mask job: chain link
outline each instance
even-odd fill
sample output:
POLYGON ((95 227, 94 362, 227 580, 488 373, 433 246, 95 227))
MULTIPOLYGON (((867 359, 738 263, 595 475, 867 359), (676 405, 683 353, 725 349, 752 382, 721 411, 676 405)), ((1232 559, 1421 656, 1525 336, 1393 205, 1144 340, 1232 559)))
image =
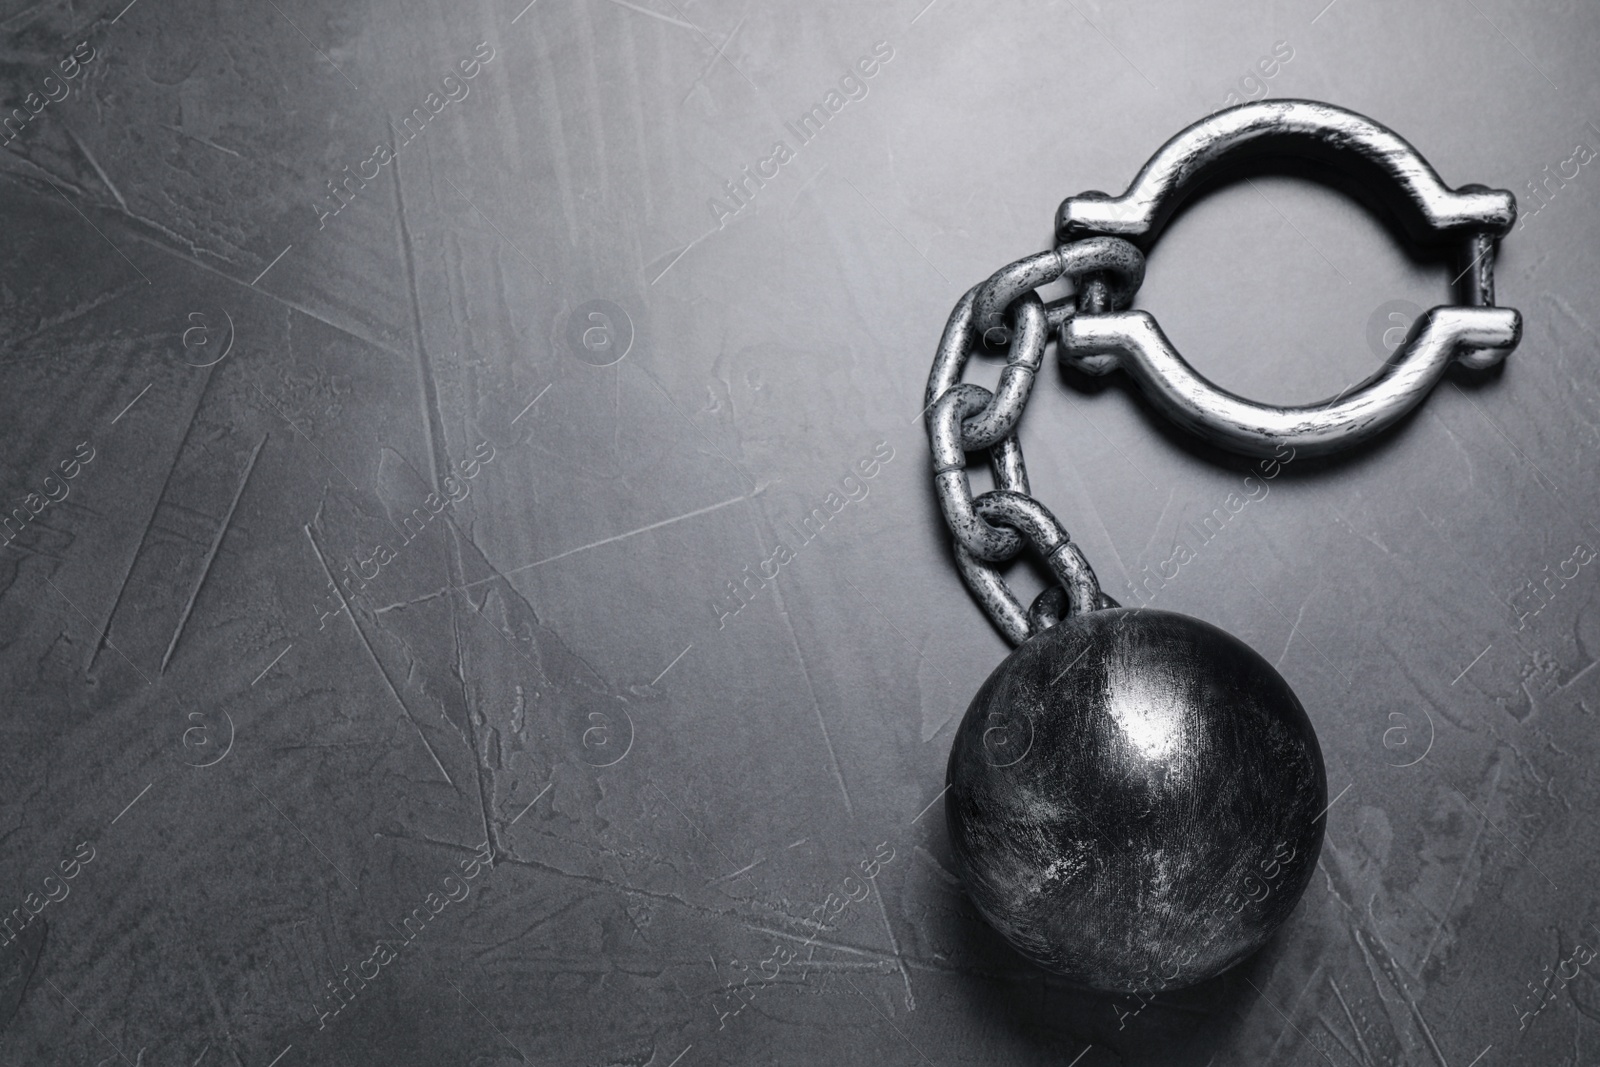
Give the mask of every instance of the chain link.
POLYGON ((1011 559, 1021 551, 1022 539, 1016 530, 991 525, 977 513, 966 467, 966 458, 961 439, 961 421, 964 415, 985 409, 992 396, 988 389, 970 384, 953 386, 935 405, 931 415, 930 440, 934 458, 936 492, 947 524, 959 542, 978 559, 995 562, 1011 559))
POLYGON ((1066 617, 1116 604, 1100 590, 1092 568, 1053 513, 1030 495, 1026 468, 1016 431, 1050 337, 1074 316, 1127 308, 1144 277, 1144 257, 1135 246, 1116 237, 1090 237, 1016 261, 965 293, 952 311, 934 359, 925 397, 936 492, 947 525, 954 536, 957 565, 968 587, 1007 639, 1017 645, 1066 617), (1025 610, 994 564, 1015 558, 1026 545, 1039 554, 1055 579, 1025 610), (981 341, 992 352, 1004 349, 1007 360, 995 390, 960 382, 966 363, 981 341), (968 453, 987 452, 997 489, 974 497, 967 470, 968 453), (1034 289, 1064 277, 1075 285, 1072 298, 1046 305, 1034 289))
MULTIPOLYGON (((1127 309, 1143 280, 1145 260, 1135 245, 1116 237, 1090 237, 1024 258, 1002 268, 978 287, 975 308, 978 327, 987 343, 997 347, 1006 343, 1008 334, 1002 317, 1020 296, 1065 276, 1078 288, 1079 312, 1096 312, 1127 309), (1097 298, 1094 303, 1106 306, 1083 307, 1086 280, 1097 298)), ((1057 327, 1070 315, 1063 314, 1057 327)))

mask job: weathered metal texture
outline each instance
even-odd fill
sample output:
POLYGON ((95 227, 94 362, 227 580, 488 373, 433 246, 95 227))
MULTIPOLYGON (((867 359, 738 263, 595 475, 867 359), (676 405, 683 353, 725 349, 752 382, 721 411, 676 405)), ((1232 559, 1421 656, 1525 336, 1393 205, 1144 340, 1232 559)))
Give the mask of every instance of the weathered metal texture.
POLYGON ((1212 625, 1175 613, 1139 609, 1111 609, 1070 617, 1022 644, 992 673, 972 701, 955 738, 947 771, 946 819, 966 890, 987 920, 1024 956, 1088 989, 1145 996, 1213 978, 1260 947, 1289 915, 1314 872, 1322 843, 1326 782, 1321 752, 1304 710, 1283 678, 1251 648, 1212 625))
POLYGON ((1084 556, 1047 508, 1029 495, 1026 468, 1015 435, 1051 330, 1071 316, 1060 303, 1048 308, 1031 288, 1065 276, 1075 283, 1078 310, 1127 306, 1143 277, 1143 256, 1132 244, 1115 238, 1094 238, 1012 263, 963 295, 948 318, 928 379, 925 410, 936 493, 947 526, 955 537, 957 566, 981 606, 1010 642, 1019 643, 1058 615, 1094 610, 1103 603, 1098 581, 1084 556), (1014 558, 1022 548, 1021 532, 1060 583, 1061 598, 1052 594, 1026 611, 992 564, 1014 558), (995 392, 959 381, 982 329, 989 344, 1006 348, 1007 360, 995 392), (974 497, 966 469, 968 452, 988 450, 999 491, 974 497), (1006 311, 1015 318, 1015 330, 999 325, 1006 311))
POLYGON ((1285 444, 1305 456, 1330 454, 1365 443, 1381 435, 1416 406, 1434 388, 1453 359, 1478 366, 1493 365, 1515 346, 1521 335, 1520 315, 1512 309, 1442 306, 1427 311, 1398 354, 1355 388, 1317 404, 1286 406, 1251 401, 1215 386, 1183 359, 1148 312, 1133 311, 1074 317, 1062 330, 1061 360, 1088 374, 1104 374, 1120 367, 1128 373, 1155 407, 1175 423, 1212 444, 1249 456, 1270 456, 1285 444))
POLYGON ((1423 240, 1465 236, 1475 307, 1435 307, 1392 360, 1351 391, 1313 405, 1283 406, 1254 402, 1217 387, 1186 362, 1146 311, 1079 315, 1061 325, 1059 358, 1082 372, 1101 375, 1123 366, 1158 409, 1178 424, 1214 445, 1247 455, 1268 456, 1285 443, 1306 455, 1326 454, 1363 444, 1387 431, 1433 390, 1453 358, 1477 370, 1496 364, 1515 347, 1521 336, 1521 315, 1514 309, 1492 307, 1495 238, 1508 231, 1517 216, 1513 194, 1474 185, 1451 191, 1409 143, 1381 125, 1342 108, 1302 99, 1244 104, 1201 119, 1168 141, 1146 164, 1125 193, 1115 198, 1096 193, 1067 198, 1058 210, 1057 235, 1065 243, 1115 234, 1150 250, 1167 218, 1203 178, 1242 156, 1266 148, 1289 153, 1326 155, 1332 162, 1369 166, 1391 181, 1410 210, 1401 216, 1423 240))
POLYGON ((1129 305, 1143 280, 1145 267, 1144 258, 1139 249, 1128 242, 1114 237, 1089 237, 1024 258, 997 271, 979 287, 974 307, 978 331, 986 343, 1002 347, 1010 337, 1002 316, 1022 295, 1063 277, 1077 286, 1088 276, 1110 280, 1104 297, 1111 309, 1120 310, 1129 305))
POLYGON ((1267 149, 1298 153, 1326 152, 1330 161, 1341 156, 1370 163, 1389 177, 1414 210, 1418 236, 1508 232, 1517 217, 1512 193, 1478 186, 1452 191, 1411 144, 1386 127, 1347 109, 1318 101, 1287 99, 1243 104, 1213 113, 1177 133, 1152 156, 1122 196, 1091 194, 1064 199, 1057 214, 1057 237, 1063 243, 1098 235, 1122 236, 1147 250, 1185 192, 1224 162, 1267 149))

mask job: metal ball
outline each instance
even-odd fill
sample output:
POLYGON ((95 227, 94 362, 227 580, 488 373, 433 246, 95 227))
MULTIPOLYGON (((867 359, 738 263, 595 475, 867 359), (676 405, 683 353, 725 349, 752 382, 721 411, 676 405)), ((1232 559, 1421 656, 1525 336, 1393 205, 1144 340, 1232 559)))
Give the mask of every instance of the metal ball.
POLYGON ((1083 987, 1107 992, 1147 994, 1187 986, 1219 974, 1262 946, 1289 915, 1313 874, 1323 838, 1326 778, 1316 734, 1296 696, 1275 669, 1244 643, 1208 623, 1171 612, 1117 608, 1067 618, 1019 646, 985 681, 963 719, 950 755, 946 809, 951 841, 968 894, 984 917, 1025 957, 1083 987))

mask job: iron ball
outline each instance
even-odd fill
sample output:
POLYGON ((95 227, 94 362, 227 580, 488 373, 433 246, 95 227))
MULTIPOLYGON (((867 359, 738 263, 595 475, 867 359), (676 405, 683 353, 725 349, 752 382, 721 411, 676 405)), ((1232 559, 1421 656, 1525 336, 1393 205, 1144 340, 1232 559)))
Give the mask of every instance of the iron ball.
POLYGON ((960 725, 948 762, 946 812, 962 882, 980 912, 1021 954, 1081 987, 1112 993, 1150 994, 1193 984, 1221 973, 1261 947, 1289 916, 1311 877, 1322 845, 1327 790, 1323 760, 1311 723, 1285 679, 1253 649, 1213 625, 1174 612, 1110 607, 1065 619, 1020 645, 983 683, 960 725))

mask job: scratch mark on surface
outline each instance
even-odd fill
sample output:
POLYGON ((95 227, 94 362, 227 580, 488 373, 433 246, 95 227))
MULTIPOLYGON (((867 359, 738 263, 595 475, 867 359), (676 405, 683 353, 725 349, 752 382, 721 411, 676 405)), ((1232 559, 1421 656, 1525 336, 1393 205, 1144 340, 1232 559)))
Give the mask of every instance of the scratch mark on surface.
POLYGON ((656 277, 650 283, 651 287, 655 284, 692 249, 711 236, 720 231, 720 226, 712 229, 694 239, 682 248, 678 253, 656 277))
POLYGON ((1335 1041, 1350 1059, 1363 1067, 1367 1067, 1365 1060, 1356 1054, 1328 1021, 1327 1019, 1319 1014, 1317 1019, 1324 1029, 1335 1041))
POLYGON ((40 1, 22 8, 0 21, 0 30, 12 31, 32 21, 48 4, 50 0, 38 0, 40 1))
POLYGON ((153 786, 153 781, 145 787, 111 822, 109 825, 113 825, 135 805, 153 786))
POLYGON ((253 288, 287 253, 293 247, 291 243, 274 258, 252 281, 249 285, 253 288))
POLYGON ((883 923, 897 967, 901 974, 905 989, 905 1005, 908 1011, 915 1011, 916 1003, 908 970, 902 957, 902 951, 894 931, 877 882, 872 880, 873 891, 879 913, 883 923))
MULTIPOLYGON (((86 196, 86 190, 75 182, 63 175, 39 165, 36 161, 15 153, 7 152, 0 155, 0 159, 7 163, 17 163, 37 172, 38 176, 59 187, 64 186, 77 196, 86 196)), ((7 170, 0 173, 8 178, 21 179, 24 177, 13 171, 7 170)), ((31 192, 39 192, 31 183, 19 180, 18 184, 24 185, 31 192)))
POLYGON ((784 600, 782 587, 775 583, 774 592, 785 628, 800 665, 806 685, 806 691, 822 737, 828 758, 830 770, 840 790, 847 814, 854 818, 853 804, 836 754, 826 722, 817 699, 809 668, 784 600))
POLYGON ((759 857, 755 861, 740 869, 729 874, 725 875, 709 880, 706 884, 708 887, 722 882, 730 881, 752 870, 766 862, 766 857, 759 857))
MULTIPOLYGON (((12 549, 25 555, 53 560, 60 564, 66 564, 66 556, 26 547, 14 541, 4 543, 0 547, 12 549)), ((48 525, 42 520, 37 521, 37 527, 48 529, 53 533, 58 532, 56 528, 48 525)))
MULTIPOLYGON (((770 936, 780 937, 799 942, 804 940, 799 934, 748 922, 735 914, 697 905, 674 894, 644 889, 620 881, 563 869, 547 862, 509 855, 504 861, 510 866, 534 870, 602 888, 621 895, 640 897, 658 902, 672 904, 705 918, 735 921, 749 929, 770 936)), ((874 952, 848 945, 820 943, 837 950, 872 956, 874 952)))
POLYGON ((694 831, 712 847, 725 862, 730 864, 734 862, 720 846, 704 832, 698 824, 663 790, 652 781, 647 787, 655 790, 690 826, 694 831))
POLYGON ((51 181, 50 183, 61 198, 108 244, 128 265, 146 281, 147 285, 154 285, 147 276, 121 251, 91 219, 56 186, 51 181))
POLYGON ((351 887, 359 893, 359 888, 355 882, 338 867, 331 859, 284 811, 251 781, 251 786, 273 809, 277 813, 297 831, 306 841, 351 887))
POLYGON ((1275 669, 1280 667, 1290 648, 1293 640, 1303 619, 1306 608, 1311 598, 1317 590, 1313 589, 1302 602, 1289 632, 1282 650, 1274 665, 1275 669))
POLYGON ((682 409, 648 369, 644 369, 643 373, 671 407, 713 450, 749 484, 752 494, 761 488, 750 475, 730 458, 726 454, 682 409))
POLYGON ((496 857, 505 851, 501 846, 491 814, 493 786, 493 771, 486 767, 486 758, 481 755, 476 733, 474 710, 467 681, 464 645, 461 638, 459 614, 453 609, 450 614, 452 634, 455 646, 455 672, 458 683, 467 730, 466 740, 470 748, 476 775, 483 829, 485 840, 490 846, 489 862, 492 867, 496 857))
POLYGON ((24 345, 58 327, 67 324, 92 313, 102 307, 120 299, 138 288, 130 282, 123 286, 114 286, 98 292, 85 303, 57 317, 43 316, 39 317, 37 327, 30 332, 9 336, 0 348, 0 352, 17 351, 16 359, 7 360, 1 365, 8 366, 31 359, 52 357, 56 354, 48 349, 37 352, 21 351, 24 345))
MULTIPOLYGON (((800 199, 814 187, 826 173, 828 169, 828 164, 823 164, 810 177, 806 178, 796 190, 789 203, 788 208, 791 212, 800 199)), ((913 423, 925 415, 927 408, 932 406, 935 401, 931 401, 912 421, 913 423)))
MULTIPOLYGON (((713 51, 705 64, 691 82, 679 102, 680 107, 687 103, 697 88, 705 87, 707 92, 711 92, 706 84, 706 79, 709 73, 721 57, 720 53, 713 51)), ((727 38, 731 42, 732 34, 727 38)), ((689 26, 692 30, 696 27, 689 26)), ((742 17, 739 25, 742 25, 742 17)))
POLYGON ((441 175, 444 179, 497 235, 531 267, 547 284, 551 284, 550 278, 517 246, 500 229, 447 175, 441 175))
POLYGON ((679 27, 698 32, 696 28, 689 23, 646 8, 624 0, 610 0, 612 3, 679 27))
POLYGON ((1333 1060, 1313 1041, 1274 1003, 1255 984, 1248 976, 1240 975, 1243 979, 1279 1016, 1283 1018, 1287 1025, 1292 1028, 1332 1066, 1333 1060))
MULTIPOLYGON (((458 588, 464 590, 485 584, 583 552, 627 539, 750 500, 764 492, 765 485, 756 488, 753 492, 732 498, 622 533, 569 549, 545 558, 500 572, 494 577, 480 579, 466 583, 458 588)), ((443 594, 447 590, 442 590, 421 599, 429 599, 443 594)))
POLYGON ((1476 467, 1471 454, 1456 433, 1434 408, 1426 408, 1427 413, 1434 423, 1438 425, 1449 438, 1456 449, 1461 455, 1467 469, 1468 487, 1473 490, 1477 489, 1476 467))
MULTIPOLYGON (((1362 931, 1356 930, 1355 941, 1365 957, 1376 988, 1377 976, 1381 974, 1392 988, 1398 993, 1420 1030, 1441 1067, 1448 1067, 1446 1060, 1409 990, 1399 975, 1399 966, 1391 953, 1374 930, 1371 935, 1383 953, 1384 958, 1381 962, 1375 958, 1362 931)), ((1397 1042, 1404 1044, 1398 1031, 1395 1035, 1397 1042)), ((1371 911, 1369 902, 1368 913, 1370 919, 1371 911)))
MULTIPOLYGON (((95 1023, 85 1014, 77 1006, 50 978, 44 977, 45 982, 86 1022, 117 1052, 119 1057, 126 1063, 126 1057, 116 1045, 110 1041, 95 1023)), ((139 1067, 135 1063, 132 1067, 139 1067)))
POLYGON ((1453 686, 1458 682, 1482 659, 1493 646, 1492 642, 1488 646, 1463 669, 1450 684, 1453 686))
MULTIPOLYGON (((810 945, 882 964, 892 963, 891 956, 879 949, 819 938, 816 923, 779 912, 779 916, 802 928, 800 932, 749 920, 735 912, 721 911, 693 903, 676 894, 640 888, 625 882, 563 869, 548 862, 509 855, 504 861, 510 867, 527 869, 601 888, 616 894, 672 905, 701 918, 734 923, 752 932, 806 946, 810 945)), ((975 973, 908 956, 905 961, 910 966, 942 973, 975 973)), ((708 954, 711 966, 717 971, 715 959, 708 954)))
POLYGON ((547 391, 555 384, 552 382, 546 385, 521 412, 511 420, 511 424, 513 425, 530 410, 547 391))
POLYGON ((159 673, 164 673, 184 631, 198 597, 209 575, 225 535, 230 525, 263 447, 270 435, 264 434, 251 453, 233 498, 203 561, 201 573, 182 612, 176 629, 162 660, 159 673))
MULTIPOLYGON (((416 251, 404 194, 400 164, 395 162, 392 173, 396 210, 396 235, 406 276, 418 387, 419 412, 429 444, 428 454, 431 485, 440 485, 441 471, 453 469, 445 436, 435 373, 426 339, 416 261, 416 251)), ((453 598, 449 601, 452 627, 456 637, 457 660, 468 744, 470 748, 486 841, 490 844, 491 862, 507 852, 498 838, 491 814, 492 771, 486 769, 477 734, 476 721, 461 660, 462 648, 457 607, 453 598)), ((448 557, 448 583, 459 586, 465 576, 461 556, 461 540, 466 539, 452 517, 449 521, 454 552, 448 557)), ((445 179, 492 228, 495 226, 449 178, 445 179)))
POLYGON ((446 596, 453 590, 448 588, 423 595, 408 601, 399 602, 379 607, 373 610, 373 615, 381 615, 392 611, 399 610, 437 599, 442 596, 446 596))
POLYGON ((1085 504, 1091 517, 1100 530, 1118 565, 1126 584, 1132 585, 1132 577, 1117 547, 1117 538, 1112 537, 1103 519, 1100 509, 1079 473, 1076 465, 1068 465, 1068 474, 1073 480, 1078 491, 1078 498, 1085 504))
MULTIPOLYGON (((237 280, 205 265, 196 257, 203 252, 224 263, 233 264, 219 254, 202 248, 183 235, 149 218, 130 211, 122 211, 124 218, 135 225, 129 235, 165 253, 171 254, 228 279, 235 284, 241 284, 237 280), (188 256, 151 237, 152 232, 177 245, 186 246, 190 252, 188 256)), ((75 183, 24 158, 7 153, 2 158, 23 164, 38 172, 51 184, 57 183, 68 188, 76 195, 87 198, 87 191, 75 183)), ((94 206, 108 210, 116 210, 107 202, 95 202, 94 206)), ((12 172, 0 172, 10 177, 12 172)))
POLYGON ((1085 421, 1144 481, 1154 490, 1159 491, 1159 488, 1115 441, 1100 428, 1098 423, 1088 413, 1087 407, 1072 401, 1075 417, 1082 417, 1085 421))
POLYGON ((852 978, 846 975, 846 981, 879 1016, 885 1020, 888 1024, 923 1060, 931 1065, 933 1061, 926 1056, 919 1047, 915 1045, 893 1021, 890 1017, 885 1014, 856 984, 852 978))
POLYGON ((1314 822, 1328 811, 1352 787, 1354 782, 1350 783, 1323 808, 1312 820, 1314 822))
POLYGON ((875 602, 871 600, 852 582, 841 574, 841 579, 847 585, 900 637, 902 641, 916 656, 935 670, 953 691, 955 687, 953 682, 943 670, 933 661, 928 659, 920 649, 900 630, 875 602))
MULTIPOLYGON (((1323 970, 1320 963, 1312 968, 1297 994, 1286 1002, 1289 1009, 1299 1015, 1299 1006, 1307 991, 1314 983, 1317 978, 1323 976, 1323 970)), ((1278 1057, 1277 1052, 1285 1040, 1286 1031, 1280 1031, 1278 1037, 1273 1043, 1265 1058, 1266 1062, 1275 1061, 1278 1057)), ((1313 1047, 1318 1047, 1315 1042, 1311 1040, 1309 1034, 1303 1034, 1306 1040, 1312 1043, 1313 1047)), ((1320 1013, 1316 1016, 1320 1019, 1320 1013)))
POLYGON ((653 688, 693 647, 693 642, 682 651, 649 683, 649 688, 653 688))
POLYGON ((163 127, 183 137, 190 139, 236 158, 243 158, 237 151, 230 149, 198 135, 189 132, 177 126, 166 123, 158 123, 163 127))
POLYGON ((314 539, 309 525, 303 525, 303 529, 329 582, 335 589, 368 656, 407 720, 413 727, 428 753, 447 783, 453 788, 457 788, 422 729, 401 697, 375 653, 366 635, 360 626, 342 590, 336 582, 321 550, 314 539))
POLYGON ((577 896, 565 904, 547 914, 535 918, 528 926, 497 943, 474 954, 480 959, 489 954, 523 939, 540 927, 560 917, 584 901, 583 896, 577 896))
POLYGON ((1333 976, 1329 975, 1327 980, 1348 1021, 1357 1044, 1361 1052, 1360 1062, 1369 1065, 1373 1062, 1371 1054, 1365 1043, 1360 1030, 1346 1001, 1333 976))
POLYGON ((933 869, 935 873, 953 889, 960 890, 962 886, 959 878, 947 869, 929 852, 920 844, 913 847, 913 852, 933 869))
MULTIPOLYGON (((1307 637, 1307 642, 1344 681, 1347 689, 1351 686, 1352 682, 1348 675, 1313 642, 1307 637)), ((1288 622, 1287 617, 1260 589, 1247 575, 1240 575, 1244 580, 1257 594, 1281 618, 1288 622)))
POLYGON ((1427 1040, 1429 1046, 1438 1060, 1441 1067, 1448 1067, 1448 1064, 1436 1039, 1414 1000, 1407 994, 1406 999, 1419 1026, 1422 1030, 1427 1040))
POLYGON ((1165 520, 1175 499, 1175 490, 1170 488, 1157 520, 1152 529, 1152 533, 1138 560, 1149 558, 1152 550, 1161 534, 1161 530, 1165 527, 1165 520))
MULTIPOLYGON (((513 636, 505 631, 492 619, 471 599, 470 594, 463 592, 463 595, 476 614, 498 634, 510 647, 527 661, 547 684, 553 688, 557 688, 554 682, 543 669, 539 662, 526 650, 521 647, 513 636)), ((594 674, 598 675, 590 665, 580 657, 573 656, 594 674)))
POLYGON ((514 826, 553 786, 553 780, 545 786, 510 822, 507 826, 514 826))
POLYGON ((1424 971, 1451 912, 1458 894, 1470 867, 1475 853, 1487 827, 1487 819, 1479 824, 1465 856, 1455 884, 1446 902, 1438 923, 1419 967, 1419 973, 1424 971))
POLYGON ((1534 481, 1542 487, 1557 506, 1568 511, 1557 486, 1527 454, 1524 450, 1513 441, 1476 401, 1473 397, 1455 383, 1451 382, 1452 388, 1477 411, 1481 418, 1495 430, 1512 450, 1535 473, 1534 481))
MULTIPOLYGON (((438 839, 425 834, 414 836, 406 834, 391 833, 383 830, 377 830, 372 833, 373 838, 385 838, 425 844, 455 852, 465 856, 477 854, 478 848, 470 847, 457 842, 438 839)), ((297 747, 314 747, 312 746, 293 746, 297 747)))
POLYGON ((939 792, 919 814, 911 820, 911 825, 915 825, 949 790, 953 786, 947 783, 947 786, 939 792))
MULTIPOLYGON (((147 685, 154 685, 146 674, 119 648, 111 642, 108 633, 102 632, 100 639, 114 649, 145 681, 147 685)), ((91 621, 66 595, 53 581, 49 576, 45 574, 44 579, 51 587, 87 624, 91 621)))
POLYGON ((264 677, 287 653, 292 648, 294 643, 292 642, 275 657, 251 683, 252 687, 264 677))
MULTIPOLYGON (((198 269, 278 305, 315 321, 374 350, 399 358, 404 358, 404 354, 393 349, 379 340, 362 334, 351 328, 333 321, 318 311, 266 290, 257 289, 226 272, 199 259, 196 251, 191 245, 191 253, 187 254, 162 241, 135 230, 133 235, 158 251, 174 257, 198 269)), ((171 240, 177 240, 177 235, 172 235, 135 215, 134 219, 171 240)), ((222 262, 235 267, 231 262, 213 253, 222 262)))
POLYGON ((151 382, 113 419, 112 426, 131 409, 154 384, 151 382))
POLYGON ((120 206, 124 213, 129 213, 129 208, 125 199, 84 143, 72 129, 63 122, 62 127, 70 139, 92 168, 120 206))
POLYGON ((94 670, 94 663, 110 632, 110 622, 122 603, 123 593, 128 592, 128 579, 133 576, 133 568, 139 560, 139 553, 144 552, 144 543, 150 535, 150 528, 155 525, 155 514, 162 506, 162 500, 173 480, 173 474, 194 430, 207 394, 211 389, 211 369, 206 367, 205 379, 200 386, 200 395, 195 402, 194 411, 189 412, 189 423, 178 443, 178 449, 173 454, 173 462, 166 467, 166 476, 162 481, 162 489, 150 506, 150 514, 144 518, 144 530, 140 531, 138 544, 134 544, 133 551, 122 574, 122 584, 117 585, 117 593, 106 610, 106 621, 101 628, 101 638, 90 653, 90 661, 84 670, 94 670))
MULTIPOLYGON (((1532 866, 1553 888, 1560 889, 1556 885, 1512 839, 1491 822, 1485 812, 1459 789, 1452 785, 1451 789, 1479 814, 1487 825, 1494 829, 1502 838, 1506 840, 1507 844, 1532 866)), ((1501 774, 1497 767, 1495 781, 1491 785, 1491 795, 1497 785, 1501 774)))
POLYGON ((327 456, 260 386, 256 385, 255 390, 268 404, 278 416, 314 450, 323 460, 343 477, 352 490, 359 494, 360 490, 344 471, 327 456))

